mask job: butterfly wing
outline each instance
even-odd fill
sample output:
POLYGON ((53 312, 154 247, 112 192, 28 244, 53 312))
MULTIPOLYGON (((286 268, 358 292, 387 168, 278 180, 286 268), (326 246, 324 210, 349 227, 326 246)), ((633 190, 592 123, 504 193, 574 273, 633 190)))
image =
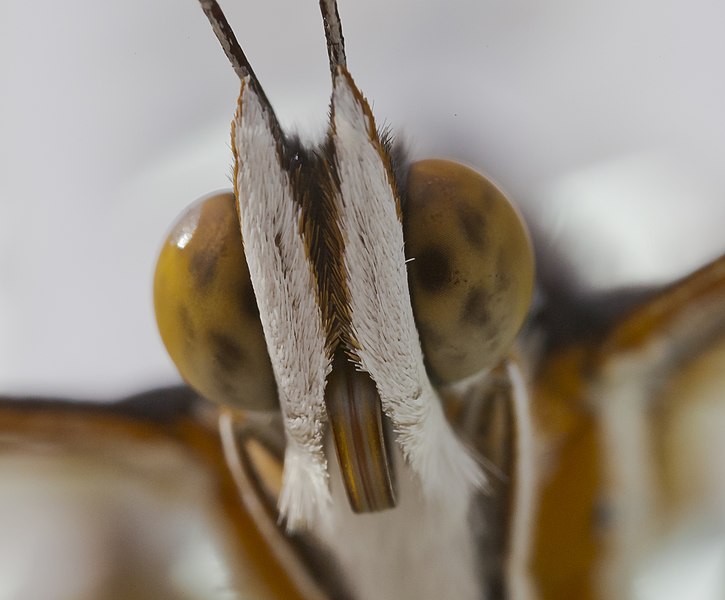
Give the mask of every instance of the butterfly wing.
MULTIPOLYGON (((725 256, 658 293, 630 311, 606 331, 584 341, 562 345, 542 359, 535 382, 535 420, 540 441, 538 516, 533 534, 535 547, 533 565, 543 598, 578 597, 631 597, 644 573, 664 575, 656 563, 665 555, 678 556, 677 542, 723 520, 723 483, 725 476, 719 462, 725 393, 725 256)), ((675 560, 685 570, 686 560, 675 560)), ((680 581, 689 579, 683 570, 680 581)))

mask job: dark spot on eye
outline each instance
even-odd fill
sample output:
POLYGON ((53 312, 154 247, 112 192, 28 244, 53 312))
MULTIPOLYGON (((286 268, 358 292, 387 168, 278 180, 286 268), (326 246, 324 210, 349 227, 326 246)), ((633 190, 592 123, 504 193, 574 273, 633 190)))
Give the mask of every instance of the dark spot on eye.
POLYGON ((209 342, 211 346, 212 357, 215 363, 225 372, 231 372, 237 370, 245 360, 244 352, 237 342, 232 338, 226 334, 219 332, 211 332, 208 336, 209 342))
POLYGON ((467 241, 473 246, 480 250, 485 246, 486 239, 485 232, 485 220, 482 214, 471 206, 463 205, 457 206, 457 216, 460 226, 467 241))
POLYGON ((452 268, 450 256, 447 252, 437 247, 431 246, 422 251, 415 259, 413 263, 415 270, 416 277, 422 289, 429 292, 439 292, 446 288, 451 283, 452 277, 452 268))
POLYGON ((216 273, 217 263, 219 256, 216 252, 199 250, 190 257, 189 268, 194 281, 197 288, 202 290, 208 287, 214 280, 216 273))
POLYGON ((474 287, 468 294, 464 303, 460 319, 469 324, 472 324, 480 327, 486 325, 490 322, 491 316, 489 309, 489 298, 487 293, 479 287, 474 287))
POLYGON ((256 301, 256 297, 250 280, 246 284, 239 288, 238 295, 238 301, 243 313, 255 320, 259 320, 259 309, 256 301))
POLYGON ((188 343, 193 341, 196 335, 195 327, 191 318, 190 312, 187 306, 183 304, 180 304, 178 310, 178 315, 180 324, 183 331, 186 342, 188 343))

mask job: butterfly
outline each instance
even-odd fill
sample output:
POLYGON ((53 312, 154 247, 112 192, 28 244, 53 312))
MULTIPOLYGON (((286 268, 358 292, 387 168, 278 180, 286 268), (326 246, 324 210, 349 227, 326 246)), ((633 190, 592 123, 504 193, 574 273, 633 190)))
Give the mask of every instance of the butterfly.
POLYGON ((239 54, 216 5, 204 3, 243 81, 232 137, 235 194, 216 195, 191 208, 173 230, 158 262, 156 301, 161 333, 184 378, 208 399, 230 406, 218 416, 221 442, 217 442, 215 409, 186 390, 162 392, 107 408, 6 403, 4 421, 17 439, 44 438, 50 447, 81 455, 116 449, 125 464, 167 444, 201 470, 215 493, 210 501, 234 533, 234 563, 253 566, 252 595, 352 597, 497 597, 583 597, 620 592, 642 547, 656 540, 653 494, 663 492, 655 474, 676 490, 687 486, 680 471, 693 472, 673 459, 688 407, 677 404, 677 381, 694 368, 698 380, 711 381, 721 342, 723 267, 718 261, 669 289, 635 298, 615 320, 605 314, 586 314, 574 335, 564 335, 560 310, 533 310, 516 350, 510 346, 527 310, 532 274, 530 247, 518 214, 486 179, 461 166, 438 160, 406 166, 399 150, 375 129, 372 111, 346 69, 336 6, 322 3, 334 86, 328 140, 311 151, 283 134, 259 82, 239 54), (649 409, 671 378, 674 392, 660 421, 649 420, 649 409), (325 448, 324 420, 329 421, 334 447, 325 448), (72 430, 85 432, 71 443, 66 438, 72 430))

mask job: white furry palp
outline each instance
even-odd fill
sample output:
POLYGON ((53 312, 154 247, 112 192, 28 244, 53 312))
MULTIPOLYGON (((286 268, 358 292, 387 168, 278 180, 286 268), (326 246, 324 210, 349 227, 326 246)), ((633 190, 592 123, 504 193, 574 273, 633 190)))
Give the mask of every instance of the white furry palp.
POLYGON ((270 119, 248 77, 242 80, 242 87, 232 127, 232 143, 235 160, 235 187, 246 257, 277 386, 287 439, 282 490, 279 499, 280 515, 286 518, 288 531, 308 526, 324 527, 328 521, 330 498, 326 460, 323 447, 326 416, 324 402, 325 380, 332 366, 325 347, 325 331, 320 308, 316 300, 316 284, 300 230, 300 209, 295 200, 289 174, 281 166, 277 140, 270 124, 270 119))
POLYGON ((377 385, 384 411, 392 421, 404 456, 420 479, 425 496, 440 503, 448 511, 467 512, 474 489, 485 484, 482 471, 447 423, 439 398, 426 373, 420 344, 411 306, 405 261, 402 225, 389 166, 376 132, 373 116, 366 102, 345 70, 339 67, 335 77, 332 99, 332 130, 336 167, 340 184, 339 202, 340 223, 345 249, 345 263, 350 300, 352 333, 357 345, 355 349, 361 368, 368 372, 377 385))

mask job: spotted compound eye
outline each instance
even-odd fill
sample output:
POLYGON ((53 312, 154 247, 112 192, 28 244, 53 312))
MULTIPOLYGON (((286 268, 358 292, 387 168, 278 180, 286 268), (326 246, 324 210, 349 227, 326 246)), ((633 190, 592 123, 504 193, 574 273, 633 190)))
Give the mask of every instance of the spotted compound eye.
POLYGON ((157 324, 167 350, 183 378, 204 397, 216 402, 244 409, 273 410, 277 408, 276 386, 245 258, 234 195, 230 192, 217 194, 195 202, 179 217, 165 242, 157 263, 154 284, 154 299, 157 324))
POLYGON ((460 164, 442 160, 425 160, 411 165, 407 185, 407 198, 404 213, 404 233, 407 257, 412 260, 408 265, 412 304, 428 369, 432 378, 442 383, 457 381, 495 364, 510 347, 527 313, 533 292, 534 262, 529 236, 519 215, 502 193, 483 176, 460 164))

